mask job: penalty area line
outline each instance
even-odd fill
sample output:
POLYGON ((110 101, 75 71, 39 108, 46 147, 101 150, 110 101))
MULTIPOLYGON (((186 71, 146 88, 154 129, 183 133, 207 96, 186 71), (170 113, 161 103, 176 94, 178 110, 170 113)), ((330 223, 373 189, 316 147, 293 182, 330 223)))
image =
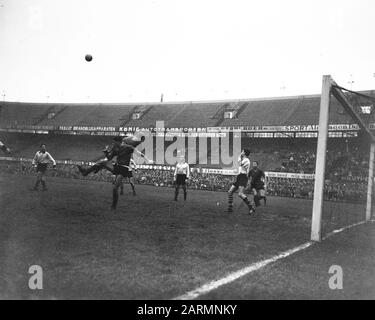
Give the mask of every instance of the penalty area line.
MULTIPOLYGON (((305 243, 294 248, 290 249, 268 259, 253 263, 248 266, 244 268, 229 274, 223 278, 209 282, 199 287, 180 296, 174 298, 171 300, 192 300, 197 298, 202 295, 206 294, 222 286, 230 283, 244 276, 260 269, 270 264, 287 257, 298 252, 308 248, 314 244, 319 243, 317 242, 310 241, 305 243)), ((366 223, 367 222, 363 221, 335 230, 328 234, 321 240, 324 240, 334 235, 346 230, 366 223)), ((368 221, 371 223, 375 222, 375 220, 368 221)))

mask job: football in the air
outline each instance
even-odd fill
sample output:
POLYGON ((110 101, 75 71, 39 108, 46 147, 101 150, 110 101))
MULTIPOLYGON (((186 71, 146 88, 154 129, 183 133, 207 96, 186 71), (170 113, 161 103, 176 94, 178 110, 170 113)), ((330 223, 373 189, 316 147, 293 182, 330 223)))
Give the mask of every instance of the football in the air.
POLYGON ((93 58, 92 55, 88 54, 85 56, 85 60, 89 62, 92 61, 93 58))

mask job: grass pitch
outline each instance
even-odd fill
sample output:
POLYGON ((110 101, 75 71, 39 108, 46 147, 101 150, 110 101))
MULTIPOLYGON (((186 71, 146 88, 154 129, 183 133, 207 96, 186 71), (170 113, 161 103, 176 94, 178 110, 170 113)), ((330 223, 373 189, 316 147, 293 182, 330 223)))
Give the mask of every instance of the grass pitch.
MULTIPOLYGON (((99 182, 53 178, 46 180, 49 190, 45 192, 30 192, 35 177, 27 176, 1 175, 0 183, 0 299, 171 299, 215 279, 219 279, 250 264, 270 257, 309 241, 312 202, 308 200, 270 197, 267 206, 259 208, 254 216, 248 216, 246 208, 239 199, 235 199, 234 214, 226 214, 227 193, 189 190, 187 201, 173 202, 173 189, 136 185, 138 196, 132 197, 130 186, 125 185, 125 195, 121 196, 116 214, 110 213, 111 193, 111 184, 99 182), (40 265, 43 269, 43 290, 33 291, 28 288, 28 270, 31 265, 40 265)), ((272 264, 209 293, 201 298, 212 299, 273 299, 277 298, 296 299, 328 298, 332 299, 375 298, 375 278, 373 273, 375 260, 375 229, 372 223, 341 233, 290 257, 272 264), (330 290, 328 286, 328 269, 331 264, 342 265, 344 272, 344 290, 330 290)), ((356 207, 350 207, 350 211, 355 211, 356 207)))

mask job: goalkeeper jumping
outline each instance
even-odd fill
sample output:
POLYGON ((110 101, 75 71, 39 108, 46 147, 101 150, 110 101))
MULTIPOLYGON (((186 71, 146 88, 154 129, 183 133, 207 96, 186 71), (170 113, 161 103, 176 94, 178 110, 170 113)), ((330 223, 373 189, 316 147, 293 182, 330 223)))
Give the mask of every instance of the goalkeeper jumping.
POLYGON ((88 168, 84 168, 81 166, 77 166, 83 176, 86 176, 92 172, 97 173, 101 170, 104 169, 116 176, 113 186, 113 198, 111 210, 116 211, 118 200, 118 191, 122 184, 124 178, 129 176, 130 163, 134 150, 149 162, 152 162, 147 159, 143 153, 140 152, 135 148, 145 140, 145 136, 138 137, 133 135, 122 137, 115 137, 114 142, 111 148, 104 150, 106 157, 88 168), (111 161, 115 158, 117 159, 113 162, 111 161))

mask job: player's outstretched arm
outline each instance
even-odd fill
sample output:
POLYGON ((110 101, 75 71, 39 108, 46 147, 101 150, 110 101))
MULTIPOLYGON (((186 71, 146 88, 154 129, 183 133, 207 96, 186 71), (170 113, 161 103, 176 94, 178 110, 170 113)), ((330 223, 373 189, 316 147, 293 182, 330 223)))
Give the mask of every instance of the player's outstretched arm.
POLYGON ((241 153, 238 158, 238 165, 241 166, 242 162, 242 153, 241 153))
POLYGON ((51 154, 47 152, 47 156, 52 163, 53 167, 55 168, 56 167, 56 163, 55 159, 51 156, 51 154))
POLYGON ((147 163, 152 164, 153 162, 153 161, 147 158, 145 154, 141 152, 134 147, 130 145, 128 146, 131 147, 132 147, 136 153, 140 155, 141 157, 145 159, 147 163))
POLYGON ((177 164, 176 166, 173 177, 173 181, 176 181, 177 175, 177 164))
POLYGON ((37 163, 38 153, 37 151, 32 161, 32 166, 35 167, 36 167, 37 163))

